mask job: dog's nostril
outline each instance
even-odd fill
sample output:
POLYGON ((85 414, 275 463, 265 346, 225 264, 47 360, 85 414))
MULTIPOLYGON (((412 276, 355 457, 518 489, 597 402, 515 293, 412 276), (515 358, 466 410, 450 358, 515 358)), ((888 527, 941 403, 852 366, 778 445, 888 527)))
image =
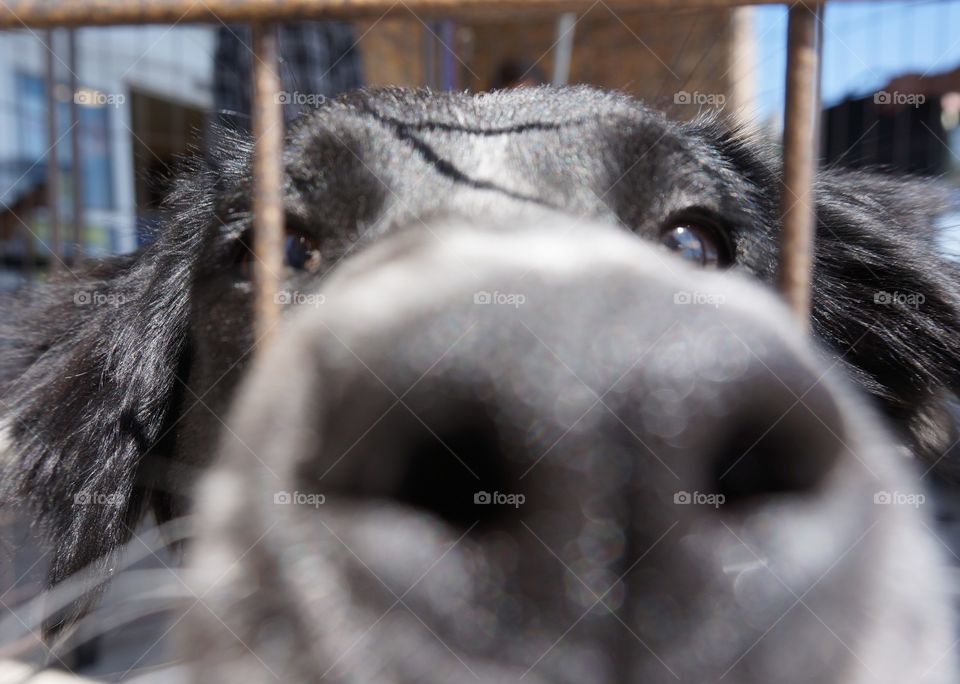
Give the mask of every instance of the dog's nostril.
POLYGON ((412 441, 403 457, 404 468, 396 498, 404 503, 427 511, 465 529, 475 523, 484 524, 492 519, 502 507, 476 505, 476 496, 503 490, 507 475, 505 459, 495 426, 489 418, 479 413, 449 422, 440 430, 425 430, 412 441))
POLYGON ((817 390, 801 400, 769 401, 760 393, 756 402, 744 409, 728 435, 720 441, 720 450, 713 463, 717 491, 725 496, 725 503, 735 505, 775 494, 798 494, 815 489, 824 479, 844 449, 842 420, 838 408, 827 391, 817 390))

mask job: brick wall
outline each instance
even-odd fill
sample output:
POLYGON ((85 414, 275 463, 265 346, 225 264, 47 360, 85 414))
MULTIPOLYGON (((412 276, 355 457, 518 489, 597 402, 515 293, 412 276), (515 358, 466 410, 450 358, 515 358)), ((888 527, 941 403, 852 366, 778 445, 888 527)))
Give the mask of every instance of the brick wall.
MULTIPOLYGON (((698 102, 717 101, 716 94, 726 97, 734 107, 743 103, 741 88, 746 86, 752 65, 744 64, 743 36, 750 31, 749 21, 744 21, 744 10, 679 10, 675 12, 639 11, 615 14, 599 3, 576 21, 570 83, 584 83, 624 90, 660 106, 673 107, 676 92, 687 91, 693 104, 675 107, 677 116, 690 116, 699 111, 698 102)), ((461 22, 457 25, 455 44, 459 85, 472 91, 490 88, 501 65, 508 61, 535 65, 547 82, 552 77, 556 22, 553 17, 518 20, 509 19, 461 22)), ((365 33, 360 42, 368 79, 371 84, 430 85, 428 49, 442 50, 423 23, 413 16, 386 19, 361 25, 358 31, 365 33)))

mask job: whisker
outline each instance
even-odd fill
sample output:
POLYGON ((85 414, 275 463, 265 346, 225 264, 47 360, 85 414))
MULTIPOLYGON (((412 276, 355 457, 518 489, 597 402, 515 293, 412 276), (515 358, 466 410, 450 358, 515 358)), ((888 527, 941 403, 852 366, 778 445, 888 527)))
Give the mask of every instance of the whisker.
MULTIPOLYGON (((41 629, 43 621, 112 578, 114 582, 119 581, 118 572, 110 573, 98 572, 91 576, 83 571, 42 592, 23 604, 11 607, 10 614, 0 621, 0 634, 9 635, 22 634, 41 629)), ((122 571, 173 543, 187 539, 192 533, 192 519, 185 516, 151 528, 126 544, 118 557, 117 571, 122 571)), ((166 569, 157 572, 176 575, 176 570, 166 569)))

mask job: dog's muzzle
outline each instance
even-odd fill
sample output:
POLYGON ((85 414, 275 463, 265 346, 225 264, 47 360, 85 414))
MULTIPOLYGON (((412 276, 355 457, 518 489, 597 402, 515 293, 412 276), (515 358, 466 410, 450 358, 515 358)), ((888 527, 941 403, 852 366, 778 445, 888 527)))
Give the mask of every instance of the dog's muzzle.
POLYGON ((872 525, 890 510, 873 505, 890 472, 881 433, 827 374, 772 293, 736 275, 702 272, 620 230, 556 219, 525 226, 476 226, 454 220, 402 230, 341 265, 331 276, 291 302, 288 320, 248 382, 231 420, 220 465, 201 492, 208 528, 199 551, 203 598, 216 618, 192 633, 191 646, 201 662, 218 655, 203 676, 230 681, 287 681, 496 682, 828 681, 827 674, 848 670, 863 631, 863 565, 882 555, 872 525))

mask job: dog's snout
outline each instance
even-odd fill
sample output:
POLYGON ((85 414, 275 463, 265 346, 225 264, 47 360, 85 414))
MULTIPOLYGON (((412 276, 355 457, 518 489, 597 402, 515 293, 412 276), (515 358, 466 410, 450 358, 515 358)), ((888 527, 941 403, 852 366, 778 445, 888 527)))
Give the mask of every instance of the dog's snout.
MULTIPOLYGON (((418 333, 390 335, 393 360, 350 374, 361 380, 345 389, 342 402, 333 407, 316 477, 322 477, 336 463, 344 478, 331 477, 348 497, 391 499, 461 527, 508 524, 528 513, 517 506, 484 506, 488 499, 522 498, 534 507, 561 505, 563 496, 580 499, 576 480, 586 471, 617 469, 623 474, 621 492, 698 492, 732 510, 782 495, 799 496, 814 494, 843 451, 845 425, 830 393, 792 349, 768 346, 761 352, 735 347, 740 321, 732 315, 713 334, 728 337, 724 353, 741 355, 736 378, 711 378, 712 365, 681 374, 663 373, 663 357, 682 352, 698 337, 696 329, 682 323, 643 356, 621 355, 606 359, 603 373, 597 371, 586 349, 568 363, 549 347, 550 325, 540 332, 518 318, 515 339, 507 346, 522 347, 525 364, 499 365, 495 340, 483 340, 483 323, 478 323, 479 338, 465 350, 434 348, 431 355, 445 359, 425 366, 403 356, 417 346, 418 333), (485 365, 477 364, 477 348, 489 351, 485 365), (591 384, 586 377, 606 377, 606 383, 591 384)), ((610 331, 593 328, 599 336, 610 331)))

